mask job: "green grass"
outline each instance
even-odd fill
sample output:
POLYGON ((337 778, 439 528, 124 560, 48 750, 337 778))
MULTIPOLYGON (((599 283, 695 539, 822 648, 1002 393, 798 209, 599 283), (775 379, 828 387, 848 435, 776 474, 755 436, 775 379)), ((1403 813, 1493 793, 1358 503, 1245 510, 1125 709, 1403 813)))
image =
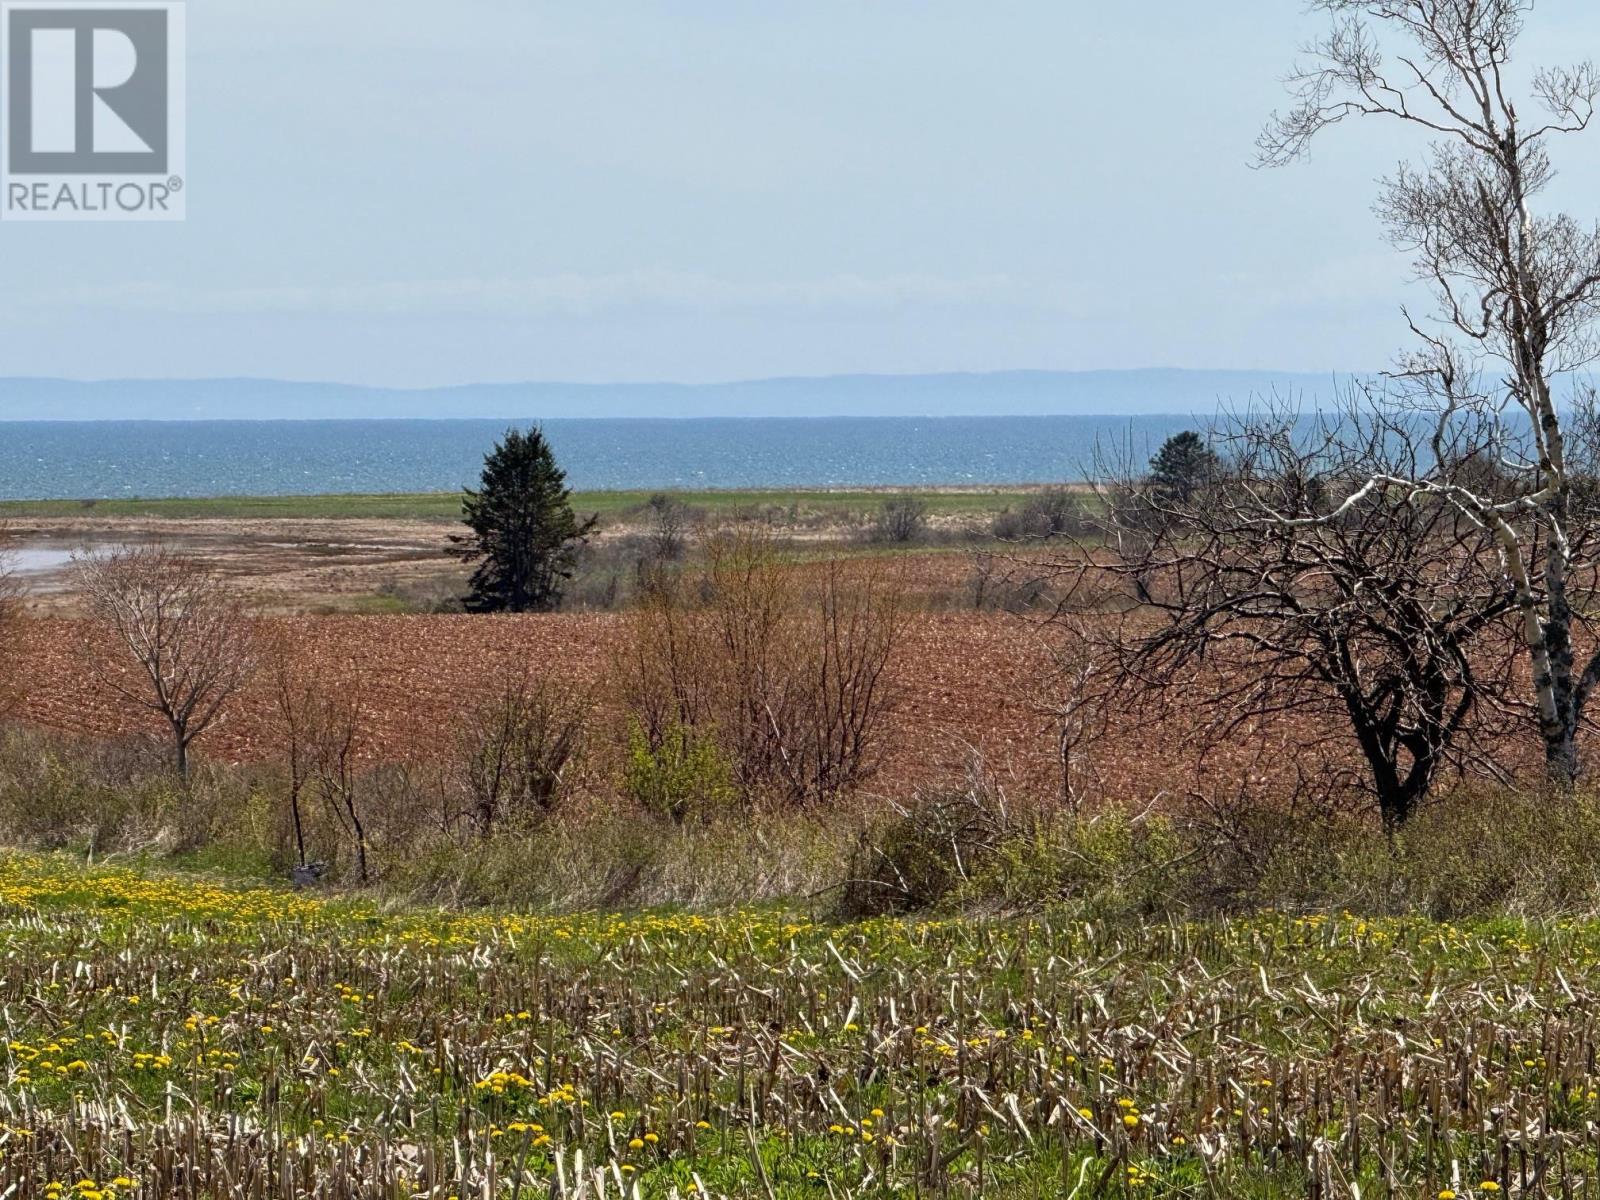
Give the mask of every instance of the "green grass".
MULTIPOLYGON (((149 517, 175 519, 326 519, 456 520, 461 513, 458 493, 399 494, 96 500, 92 501, 0 501, 0 519, 124 517, 149 517)), ((839 491, 773 490, 723 491, 711 490, 672 493, 685 503, 717 513, 733 513, 743 509, 777 508, 807 513, 843 516, 873 512, 892 491, 876 490, 839 491)), ((931 512, 943 515, 987 514, 1023 502, 1027 493, 1015 489, 995 490, 912 492, 926 502, 931 512)), ((653 493, 648 491, 576 492, 572 501, 579 511, 614 516, 639 508, 653 493)))
POLYGON ((1592 1017, 1600 996, 1600 924, 1585 921, 1442 924, 1422 919, 1268 915, 1206 922, 1090 923, 1068 914, 1009 920, 880 921, 838 926, 776 910, 515 915, 376 906, 36 856, 0 856, 0 1040, 0 1194, 80 1200, 118 1196, 429 1198, 555 1194, 551 1177, 565 1176, 569 1198, 704 1196, 1206 1197, 1592 1195, 1600 1104, 1592 1017))

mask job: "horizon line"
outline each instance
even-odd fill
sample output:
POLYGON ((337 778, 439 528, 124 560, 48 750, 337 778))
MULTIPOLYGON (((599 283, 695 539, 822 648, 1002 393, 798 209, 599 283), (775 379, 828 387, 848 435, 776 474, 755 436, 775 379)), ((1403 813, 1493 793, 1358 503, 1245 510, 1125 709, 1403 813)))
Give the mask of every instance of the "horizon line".
POLYGON ((776 383, 862 380, 979 379, 993 377, 1186 374, 1196 375, 1325 376, 1334 380, 1377 374, 1369 370, 1231 367, 1143 366, 1082 368, 1014 367, 975 370, 871 371, 777 374, 694 381, 663 379, 637 380, 599 380, 541 379, 483 380, 425 384, 385 384, 322 378, 237 374, 199 375, 116 375, 88 377, 42 374, 0 374, 0 383, 37 383, 100 386, 116 384, 146 384, 249 383, 312 387, 333 387, 367 391, 421 393, 481 388, 545 387, 598 388, 721 388, 776 383))

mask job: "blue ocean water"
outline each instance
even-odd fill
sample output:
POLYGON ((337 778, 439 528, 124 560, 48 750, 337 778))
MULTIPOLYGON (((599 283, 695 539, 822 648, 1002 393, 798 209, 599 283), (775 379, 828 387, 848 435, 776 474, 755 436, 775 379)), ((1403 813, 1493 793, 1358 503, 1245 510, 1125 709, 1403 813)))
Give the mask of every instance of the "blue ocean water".
MULTIPOLYGON (((1146 458, 1165 437, 1193 424, 1186 417, 1061 417, 642 419, 551 420, 542 425, 576 489, 683 489, 996 484, 1075 481, 1084 478, 1100 445, 1146 458)), ((441 491, 471 484, 506 422, 487 420, 358 421, 0 422, 0 499, 91 499, 441 491)))

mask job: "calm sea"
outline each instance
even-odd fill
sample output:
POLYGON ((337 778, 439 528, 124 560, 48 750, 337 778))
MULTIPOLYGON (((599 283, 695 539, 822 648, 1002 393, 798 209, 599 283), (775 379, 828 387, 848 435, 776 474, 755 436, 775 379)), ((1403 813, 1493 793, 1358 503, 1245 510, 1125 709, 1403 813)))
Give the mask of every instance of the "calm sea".
MULTIPOLYGON (((1163 438, 1193 423, 1181 417, 953 417, 949 418, 683 419, 552 420, 543 424, 575 489, 670 489, 944 485, 1070 481, 1083 478, 1099 446, 1125 448, 1146 458, 1163 438)), ((476 480, 485 453, 508 426, 502 420, 203 422, 0 422, 0 499, 88 499, 436 491, 457 489, 476 480)))

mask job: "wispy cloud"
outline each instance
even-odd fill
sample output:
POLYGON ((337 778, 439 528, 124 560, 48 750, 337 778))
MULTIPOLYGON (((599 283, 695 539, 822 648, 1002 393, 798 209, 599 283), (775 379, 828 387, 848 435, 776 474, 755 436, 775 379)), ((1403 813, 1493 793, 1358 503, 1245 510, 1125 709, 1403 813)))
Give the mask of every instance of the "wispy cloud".
POLYGON ((217 288, 189 288, 158 282, 54 290, 34 299, 36 305, 122 309, 175 314, 205 313, 370 315, 435 314, 582 316, 636 309, 696 312, 780 311, 869 312, 931 306, 940 307, 1037 302, 1039 293, 1004 274, 961 279, 919 274, 880 276, 841 275, 822 279, 781 282, 747 282, 705 274, 665 271, 644 271, 605 275, 562 274, 528 279, 475 279, 399 281, 357 285, 217 288))

